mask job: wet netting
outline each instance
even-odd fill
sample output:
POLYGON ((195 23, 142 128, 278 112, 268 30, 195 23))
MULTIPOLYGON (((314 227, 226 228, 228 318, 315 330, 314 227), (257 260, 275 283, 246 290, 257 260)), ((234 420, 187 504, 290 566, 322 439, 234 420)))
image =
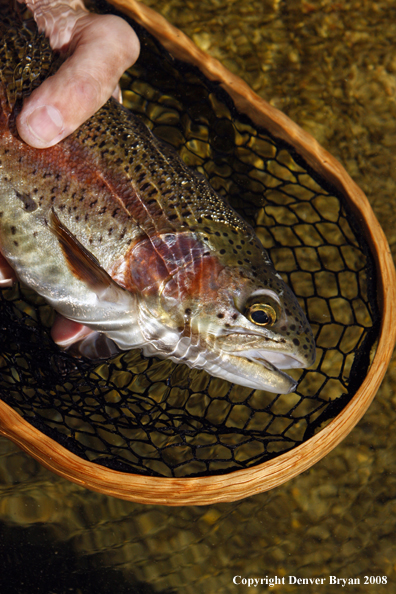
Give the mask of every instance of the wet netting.
MULTIPOLYGON (((337 415, 357 391, 366 374, 379 329, 379 316, 374 294, 375 274, 371 255, 358 222, 354 219, 343 196, 316 175, 294 151, 251 123, 247 117, 238 113, 229 97, 194 68, 174 60, 150 35, 135 25, 143 48, 138 63, 121 78, 124 104, 139 115, 156 134, 177 149, 184 161, 209 179, 211 184, 254 227, 278 270, 296 294, 311 323, 317 346, 317 361, 312 369, 291 371, 300 381, 295 393, 280 396, 239 386, 171 362, 144 357, 137 351, 125 352, 99 365, 61 352, 48 337, 54 313, 33 291, 17 285, 0 293, 1 338, 0 385, 2 399, 35 427, 82 458, 121 471, 157 476, 180 477, 219 474, 256 465, 287 451, 311 437, 337 415)), ((101 3, 100 10, 114 10, 101 3)))

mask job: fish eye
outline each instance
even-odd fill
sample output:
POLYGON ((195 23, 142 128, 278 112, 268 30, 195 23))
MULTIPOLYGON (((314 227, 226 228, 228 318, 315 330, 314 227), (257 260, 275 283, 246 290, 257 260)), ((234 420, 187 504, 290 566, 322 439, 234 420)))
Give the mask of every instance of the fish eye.
POLYGON ((276 322, 277 316, 275 309, 267 303, 254 303, 249 306, 246 310, 245 315, 248 319, 248 320, 257 325, 264 326, 268 326, 272 325, 276 322))

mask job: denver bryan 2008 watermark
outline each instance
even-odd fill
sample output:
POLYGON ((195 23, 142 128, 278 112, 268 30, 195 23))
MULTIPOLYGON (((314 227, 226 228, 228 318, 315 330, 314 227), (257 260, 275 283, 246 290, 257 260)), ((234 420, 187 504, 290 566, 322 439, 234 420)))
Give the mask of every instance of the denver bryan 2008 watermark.
POLYGON ((293 584, 294 585, 335 585, 341 587, 352 585, 383 585, 387 584, 387 576, 371 576, 367 575, 360 577, 349 578, 333 576, 309 578, 302 578, 292 575, 280 577, 277 576, 271 577, 254 578, 237 575, 233 579, 233 583, 236 585, 244 585, 250 587, 257 587, 261 585, 265 585, 269 587, 273 587, 279 585, 293 584))

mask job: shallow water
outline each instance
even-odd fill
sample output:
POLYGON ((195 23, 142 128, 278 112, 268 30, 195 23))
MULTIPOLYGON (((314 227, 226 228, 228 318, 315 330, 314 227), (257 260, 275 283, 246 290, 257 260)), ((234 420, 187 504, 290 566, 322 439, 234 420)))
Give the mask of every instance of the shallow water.
MULTIPOLYGON (((335 592, 337 587, 329 584, 329 575, 341 578, 360 578, 361 584, 348 586, 348 592, 392 592, 396 569, 395 512, 396 505, 395 406, 396 365, 394 360, 369 411, 342 444, 310 470, 277 489, 240 502, 206 507, 166 508, 128 503, 90 492, 52 475, 6 440, 0 439, 0 568, 0 587, 7 583, 10 592, 169 592, 206 593, 249 592, 249 588, 232 584, 233 577, 285 577, 285 583, 273 591, 301 592, 301 586, 288 584, 288 576, 328 578, 323 586, 303 586, 305 592, 335 592), (389 586, 364 584, 364 576, 387 576, 389 586)), ((310 133, 339 160, 366 193, 396 255, 395 195, 396 173, 395 161, 396 55, 393 45, 396 29, 396 10, 392 2, 266 1, 203 0, 196 2, 181 0, 145 0, 236 73, 242 76, 260 95, 285 112, 310 133)))

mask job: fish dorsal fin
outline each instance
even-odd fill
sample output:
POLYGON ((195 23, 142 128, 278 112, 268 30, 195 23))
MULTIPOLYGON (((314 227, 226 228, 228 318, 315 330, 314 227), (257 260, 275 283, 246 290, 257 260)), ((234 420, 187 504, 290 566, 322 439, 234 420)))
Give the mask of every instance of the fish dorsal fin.
POLYGON ((73 274, 80 280, 86 283, 95 292, 104 290, 115 283, 108 273, 102 268, 99 262, 78 240, 73 234, 59 219, 54 209, 52 209, 50 220, 50 228, 56 236, 59 242, 69 268, 73 274))

